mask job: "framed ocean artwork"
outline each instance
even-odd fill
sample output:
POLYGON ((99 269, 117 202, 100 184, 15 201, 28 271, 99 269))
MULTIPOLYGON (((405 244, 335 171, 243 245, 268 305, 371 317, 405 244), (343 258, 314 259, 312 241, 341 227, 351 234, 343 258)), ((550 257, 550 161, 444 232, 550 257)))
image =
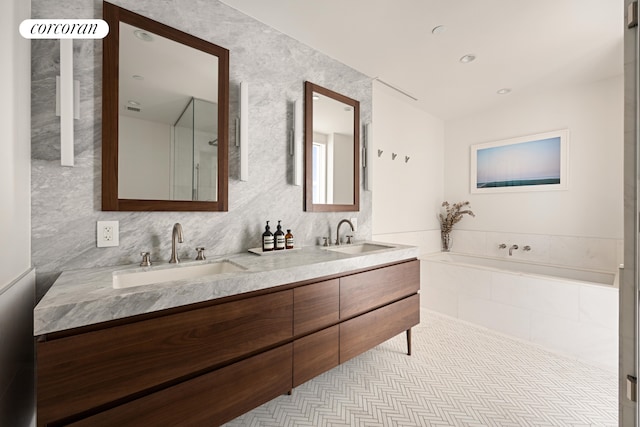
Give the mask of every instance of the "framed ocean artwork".
POLYGON ((567 170, 569 134, 568 129, 555 131, 481 144, 471 145, 470 193, 476 193, 564 190, 568 189, 568 174, 567 170))

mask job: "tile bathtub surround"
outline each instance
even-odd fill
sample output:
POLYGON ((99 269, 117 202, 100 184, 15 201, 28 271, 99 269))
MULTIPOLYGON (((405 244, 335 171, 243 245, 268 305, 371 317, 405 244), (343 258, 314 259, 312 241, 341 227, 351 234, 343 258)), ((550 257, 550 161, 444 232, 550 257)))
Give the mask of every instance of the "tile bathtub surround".
POLYGON ((614 239, 516 233, 462 230, 454 230, 452 234, 453 247, 452 251, 461 253, 513 259, 572 267, 615 272, 622 261, 622 240, 614 239), (519 249, 513 251, 512 257, 508 257, 508 247, 513 244, 517 244, 519 249), (505 242, 507 249, 499 249, 498 245, 505 242), (526 252, 522 250, 525 245, 529 245, 532 249, 526 252))
POLYGON ((423 307, 541 345, 545 347, 616 372, 618 367, 618 288, 536 277, 423 260, 421 264, 422 271, 421 290, 423 307))
MULTIPOLYGON (((282 220, 285 229, 291 228, 298 245, 316 245, 322 236, 334 235, 338 221, 343 218, 358 217, 357 240, 371 239, 371 193, 361 189, 360 213, 303 213, 303 188, 289 184, 293 166, 288 153, 288 132, 293 120, 293 101, 303 98, 303 81, 308 80, 359 100, 361 107, 361 124, 371 122, 372 87, 370 78, 279 32, 217 1, 171 0, 167 2, 119 0, 112 3, 230 49, 230 98, 229 209, 228 213, 164 212, 101 212, 101 107, 102 41, 74 40, 74 78, 80 81, 80 119, 75 121, 75 168, 62 168, 59 163, 59 120, 54 113, 55 77, 58 73, 58 43, 50 40, 32 40, 32 261, 38 272, 39 289, 53 281, 62 270, 135 263, 141 251, 150 251, 153 261, 169 259, 171 230, 176 221, 183 225, 185 240, 178 248, 181 259, 195 258, 195 247, 204 245, 208 256, 236 253, 257 246, 266 220, 282 220), (239 84, 242 80, 250 83, 250 182, 239 182, 239 153, 234 144, 233 119, 239 115, 239 84), (120 247, 96 248, 96 220, 120 220, 120 247)), ((59 17, 62 10, 65 18, 101 18, 102 0, 65 0, 57 2, 32 0, 32 19, 59 17)))

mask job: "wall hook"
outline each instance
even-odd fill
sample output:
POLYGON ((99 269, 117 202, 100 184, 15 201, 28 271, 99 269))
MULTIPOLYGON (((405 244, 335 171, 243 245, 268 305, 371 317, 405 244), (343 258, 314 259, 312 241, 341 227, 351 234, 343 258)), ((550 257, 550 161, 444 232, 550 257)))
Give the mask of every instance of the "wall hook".
POLYGON ((383 150, 379 149, 377 150, 378 156, 379 157, 381 157, 383 153, 383 150))
POLYGON ((409 163, 407 162, 411 159, 410 158, 409 156, 405 156, 405 163, 409 163))
POLYGON ((397 153, 392 153, 392 160, 395 160, 397 156, 397 153))

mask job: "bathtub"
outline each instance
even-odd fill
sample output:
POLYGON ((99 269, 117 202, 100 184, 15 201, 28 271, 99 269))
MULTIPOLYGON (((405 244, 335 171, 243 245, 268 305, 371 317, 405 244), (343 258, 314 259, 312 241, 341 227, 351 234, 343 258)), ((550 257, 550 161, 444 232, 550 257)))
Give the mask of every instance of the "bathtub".
POLYGON ((517 260, 451 253, 438 253, 421 257, 421 305, 426 308, 518 338, 540 345, 546 348, 616 372, 618 363, 618 276, 615 272, 570 268, 554 265, 544 265, 517 260))

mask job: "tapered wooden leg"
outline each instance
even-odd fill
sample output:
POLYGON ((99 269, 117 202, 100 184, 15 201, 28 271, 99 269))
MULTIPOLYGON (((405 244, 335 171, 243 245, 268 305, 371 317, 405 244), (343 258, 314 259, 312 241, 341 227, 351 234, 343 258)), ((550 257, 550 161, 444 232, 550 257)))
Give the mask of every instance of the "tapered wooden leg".
POLYGON ((287 395, 291 396, 293 394, 293 390, 289 390, 287 393, 287 395))
POLYGON ((406 330, 407 343, 407 347, 408 351, 407 350, 407 355, 411 356, 412 352, 411 330, 412 329, 407 329, 409 330, 406 330))

